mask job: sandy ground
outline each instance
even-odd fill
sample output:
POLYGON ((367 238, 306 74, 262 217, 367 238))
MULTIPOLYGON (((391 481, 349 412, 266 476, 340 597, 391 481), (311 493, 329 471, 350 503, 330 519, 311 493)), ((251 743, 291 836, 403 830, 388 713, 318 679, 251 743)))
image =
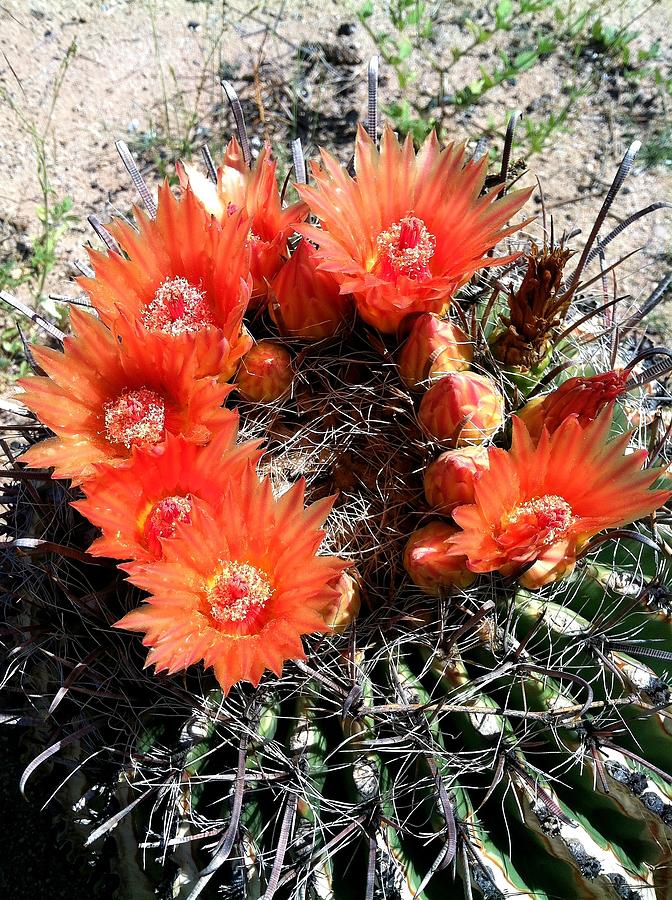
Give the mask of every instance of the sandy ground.
MULTIPOLYGON (((16 275, 25 270, 41 204, 35 154, 26 128, 33 126, 46 134, 48 172, 54 200, 71 197, 76 219, 58 245, 58 262, 46 282, 45 293, 73 293, 68 280, 76 271, 73 263, 85 257, 82 246, 92 235, 85 217, 92 212, 105 220, 116 212, 128 212, 133 196, 114 148, 115 138, 140 146, 149 182, 158 182, 159 172, 152 165, 166 146, 164 168, 170 173, 192 110, 198 125, 192 132, 194 149, 206 139, 219 146, 230 129, 228 109, 221 99, 217 75, 227 75, 249 101, 257 136, 278 139, 281 158, 291 137, 299 133, 310 146, 331 131, 344 148, 364 107, 365 66, 374 45, 358 24, 349 4, 325 0, 218 3, 177 0, 2 0, 0 7, 0 87, 10 95, 25 121, 22 128, 10 103, 0 101, 0 262, 13 261, 16 275), (55 81, 72 42, 77 45, 49 119, 55 81), (318 61, 296 67, 297 54, 318 41, 318 61)), ((605 75, 596 95, 579 100, 571 132, 557 135, 553 147, 532 159, 523 183, 540 179, 548 208, 555 215, 556 232, 590 224, 621 157, 632 138, 645 134, 664 111, 648 85, 626 83, 616 75, 605 75)), ((564 103, 563 87, 573 72, 554 57, 490 93, 488 102, 454 120, 455 137, 471 136, 490 123, 503 124, 507 111, 517 107, 531 116, 544 116, 564 103)), ((618 254, 643 246, 643 253, 623 266, 617 288, 641 298, 661 277, 670 243, 672 217, 661 212, 635 225, 614 247, 618 254)), ((659 167, 649 172, 638 166, 615 206, 609 226, 651 201, 672 194, 672 171, 659 167)), ((636 47, 666 39, 672 20, 672 4, 667 0, 632 26, 643 31, 636 47)), ((466 41, 465 29, 448 16, 439 36, 448 48, 466 41)), ((477 57, 457 65, 452 74, 452 88, 473 79, 482 60, 477 57)), ((382 101, 400 98, 392 73, 383 67, 382 101)), ((31 284, 16 289, 21 298, 31 301, 31 284)), ((515 31, 503 38, 515 51, 518 38, 515 31)), ((538 194, 531 209, 539 210, 538 194)))

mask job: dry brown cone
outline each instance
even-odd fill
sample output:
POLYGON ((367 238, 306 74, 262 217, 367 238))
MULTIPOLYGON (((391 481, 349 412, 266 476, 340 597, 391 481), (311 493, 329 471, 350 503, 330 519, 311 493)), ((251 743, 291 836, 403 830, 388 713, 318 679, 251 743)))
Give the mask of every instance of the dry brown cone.
POLYGON ((541 250, 533 243, 528 258, 528 267, 522 283, 516 291, 512 290, 508 298, 509 314, 500 316, 506 329, 497 336, 492 348, 494 356, 506 366, 527 369, 533 368, 545 356, 552 331, 563 321, 571 302, 571 292, 560 292, 564 268, 573 252, 562 247, 545 247, 541 250))

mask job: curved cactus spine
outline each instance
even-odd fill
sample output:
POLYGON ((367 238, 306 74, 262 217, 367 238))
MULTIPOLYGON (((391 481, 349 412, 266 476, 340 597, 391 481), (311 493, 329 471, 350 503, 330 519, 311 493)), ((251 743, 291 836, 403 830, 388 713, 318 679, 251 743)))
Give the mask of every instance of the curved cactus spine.
MULTIPOLYGON (((114 829, 112 833, 113 839, 116 846, 115 870, 119 883, 116 894, 123 898, 135 895, 140 900, 151 900, 156 897, 152 880, 145 871, 138 846, 139 842, 135 819, 131 816, 125 816, 114 829)), ((120 782, 115 792, 116 798, 122 809, 133 802, 134 796, 127 784, 120 782)))
MULTIPOLYGON (((546 892, 534 890, 526 883, 514 866, 511 860, 493 841, 475 811, 468 792, 460 783, 460 773, 453 768, 448 769, 444 760, 445 746, 440 720, 436 717, 426 722, 426 726, 436 744, 437 752, 426 757, 430 770, 449 796, 456 843, 452 849, 458 861, 458 869, 468 891, 475 889, 485 898, 514 896, 531 900, 546 900, 546 892)), ((431 658, 432 670, 451 693, 454 687, 462 688, 467 682, 465 665, 458 659, 449 659, 439 653, 440 659, 431 658)), ((476 732, 490 741, 497 730, 504 725, 504 720, 495 714, 491 716, 480 713, 462 714, 476 732)), ((430 695, 409 667, 403 664, 399 666, 404 686, 422 706, 430 702, 430 695)), ((481 707, 496 709, 496 705, 482 693, 468 699, 481 707)), ((442 830, 446 828, 445 814, 439 804, 438 818, 442 820, 442 830)))

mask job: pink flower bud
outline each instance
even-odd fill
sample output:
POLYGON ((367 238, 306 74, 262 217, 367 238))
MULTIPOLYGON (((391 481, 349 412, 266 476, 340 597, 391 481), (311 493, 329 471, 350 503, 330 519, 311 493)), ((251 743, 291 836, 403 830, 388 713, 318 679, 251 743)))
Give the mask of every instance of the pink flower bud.
POLYGON ((293 373, 290 354, 284 347, 272 341, 263 340, 253 346, 243 358, 236 380, 238 392, 247 400, 258 402, 271 402, 277 399, 287 391, 293 379, 293 373))
POLYGON ((311 245, 302 240, 288 262, 284 264, 272 283, 269 295, 269 314, 282 333, 308 339, 317 340, 329 337, 336 333, 352 312, 353 306, 350 295, 340 293, 339 284, 330 273, 318 270, 311 245))
POLYGON ((335 587, 339 592, 339 596, 327 618, 327 623, 334 632, 341 633, 356 619, 360 611, 361 599, 359 585, 353 576, 345 571, 336 582, 335 587))
POLYGON ((491 378, 471 372, 447 374, 430 388, 422 399, 418 414, 419 420, 426 432, 438 441, 457 447, 481 443, 495 434, 502 424, 504 412, 504 398, 491 378))
POLYGON ((450 546, 450 539, 461 530, 438 520, 429 523, 412 534, 405 548, 403 560, 404 567, 412 581, 426 593, 438 597, 443 589, 452 587, 465 588, 473 582, 476 576, 467 568, 465 555, 455 555, 450 546))
POLYGON ((425 473, 424 480, 425 495, 429 504, 439 512, 449 515, 456 506, 474 503, 475 482, 479 475, 488 468, 489 462, 487 450, 479 446, 468 446, 463 448, 447 451, 430 464, 425 473))
POLYGON ((409 335, 401 351, 399 359, 399 374, 409 390, 420 390, 429 382, 438 380, 443 375, 468 369, 473 357, 473 349, 469 336, 455 324, 432 313, 424 313, 415 319, 409 335))

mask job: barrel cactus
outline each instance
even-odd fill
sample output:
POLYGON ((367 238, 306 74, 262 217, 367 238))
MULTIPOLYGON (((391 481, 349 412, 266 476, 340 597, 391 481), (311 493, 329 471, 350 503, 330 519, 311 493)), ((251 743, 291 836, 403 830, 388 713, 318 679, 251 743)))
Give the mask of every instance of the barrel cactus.
POLYGON ((651 900, 672 897, 672 732, 667 667, 670 651, 669 529, 665 388, 670 353, 642 343, 640 320, 664 292, 624 318, 609 297, 605 251, 621 229, 599 232, 637 148, 628 151, 588 241, 555 241, 551 230, 519 217, 530 192, 512 187, 508 168, 516 116, 509 123, 501 173, 487 177, 488 160, 430 136, 417 151, 386 128, 379 143, 373 66, 371 104, 349 168, 325 151, 307 174, 299 142, 293 144, 296 202, 284 205, 269 148, 253 163, 240 107, 228 85, 239 128, 218 170, 206 150, 208 176, 180 164, 180 197, 162 185, 157 202, 123 146, 119 149, 144 202, 133 224, 92 222, 105 248, 91 251, 71 313, 71 337, 41 319, 53 345, 27 349, 35 374, 24 380, 5 496, 5 720, 28 728, 40 747, 24 772, 22 789, 60 797, 72 828, 115 875, 104 891, 123 900, 220 898, 565 898, 651 900), (600 255, 602 275, 587 268, 600 255))

